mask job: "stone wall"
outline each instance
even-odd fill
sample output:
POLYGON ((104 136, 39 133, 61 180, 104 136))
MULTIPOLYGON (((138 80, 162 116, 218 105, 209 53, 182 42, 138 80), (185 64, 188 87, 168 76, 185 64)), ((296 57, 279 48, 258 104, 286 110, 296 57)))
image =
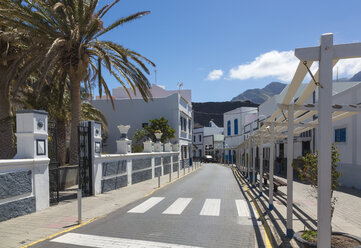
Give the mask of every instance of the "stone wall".
MULTIPOLYGON (((95 194, 98 194, 124 187, 128 185, 137 183, 170 173, 172 166, 172 157, 174 162, 177 162, 179 157, 179 152, 153 152, 151 153, 140 153, 118 154, 113 154, 103 155, 94 158, 94 169, 93 167, 94 175, 94 190, 95 194)), ((173 171, 178 171, 178 162, 173 166, 173 171)))
POLYGON ((101 193, 103 193, 123 187, 127 186, 127 160, 120 160, 116 161, 104 162, 102 164, 102 174, 101 189, 101 193))
MULTIPOLYGON (((36 211, 36 200, 33 194, 32 189, 32 170, 29 168, 25 168, 15 171, 7 172, 4 170, 0 171, 0 221, 7 220, 16 217, 28 214, 36 211)), ((0 166, 3 165, 1 162, 0 166)))
POLYGON ((171 171, 171 157, 169 156, 165 157, 163 159, 163 175, 169 174, 171 171))

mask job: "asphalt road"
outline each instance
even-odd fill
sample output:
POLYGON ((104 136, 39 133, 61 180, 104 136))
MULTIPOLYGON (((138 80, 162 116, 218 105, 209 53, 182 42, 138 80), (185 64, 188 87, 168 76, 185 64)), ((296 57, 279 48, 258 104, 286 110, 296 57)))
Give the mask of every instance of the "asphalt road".
POLYGON ((249 207, 249 203, 245 200, 233 175, 231 169, 218 165, 206 164, 199 170, 157 191, 153 194, 116 211, 109 215, 89 224, 54 238, 37 244, 33 247, 137 247, 244 247, 256 247, 256 236, 257 224, 249 207))

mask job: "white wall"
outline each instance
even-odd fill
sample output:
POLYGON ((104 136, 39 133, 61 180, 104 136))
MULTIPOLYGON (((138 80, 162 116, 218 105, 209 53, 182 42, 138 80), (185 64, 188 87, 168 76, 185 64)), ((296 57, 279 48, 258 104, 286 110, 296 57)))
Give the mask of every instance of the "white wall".
POLYGON ((109 153, 116 153, 116 140, 119 139, 120 134, 117 128, 118 125, 132 125, 128 133, 128 136, 131 140, 136 130, 142 128, 142 123, 149 123, 149 120, 162 117, 166 118, 171 128, 176 129, 176 137, 179 137, 179 118, 178 95, 175 94, 165 98, 156 98, 148 103, 141 99, 125 100, 114 100, 115 109, 113 109, 110 100, 93 100, 92 104, 104 113, 107 118, 108 124, 109 136, 103 150, 109 153))

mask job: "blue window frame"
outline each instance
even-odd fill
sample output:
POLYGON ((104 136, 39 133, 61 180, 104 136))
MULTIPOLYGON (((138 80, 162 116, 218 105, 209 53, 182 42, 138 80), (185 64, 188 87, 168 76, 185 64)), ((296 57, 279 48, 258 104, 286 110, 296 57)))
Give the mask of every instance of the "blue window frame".
POLYGON ((341 128, 339 129, 335 129, 335 142, 346 142, 346 128, 341 128))
POLYGON ((234 134, 237 135, 238 135, 238 119, 234 119, 234 134))
POLYGON ((231 121, 227 121, 227 135, 230 136, 231 134, 231 121))

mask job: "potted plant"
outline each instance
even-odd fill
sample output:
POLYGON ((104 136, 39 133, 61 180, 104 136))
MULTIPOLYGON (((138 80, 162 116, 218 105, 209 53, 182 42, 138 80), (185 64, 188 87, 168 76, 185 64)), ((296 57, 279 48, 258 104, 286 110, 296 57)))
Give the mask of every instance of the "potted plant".
MULTIPOLYGON (((298 171, 300 180, 304 182, 309 183, 313 189, 317 191, 318 177, 318 153, 317 151, 313 154, 309 153, 304 156, 300 158, 303 164, 303 167, 296 167, 294 163, 293 167, 298 171)), ((331 153, 332 160, 331 175, 331 219, 332 219, 334 211, 337 198, 334 194, 334 190, 336 190, 340 185, 338 181, 339 177, 343 174, 337 170, 340 155, 335 144, 332 144, 331 153)), ((331 243, 332 247, 361 247, 361 239, 357 237, 345 233, 337 232, 332 232, 331 239, 331 243)), ((317 230, 303 230, 305 231, 296 232, 294 235, 296 242, 302 247, 317 247, 317 230)), ((312 195, 316 197, 318 196, 312 195)))
POLYGON ((161 138, 163 133, 162 134, 161 130, 155 130, 154 134, 158 142, 161 138))

